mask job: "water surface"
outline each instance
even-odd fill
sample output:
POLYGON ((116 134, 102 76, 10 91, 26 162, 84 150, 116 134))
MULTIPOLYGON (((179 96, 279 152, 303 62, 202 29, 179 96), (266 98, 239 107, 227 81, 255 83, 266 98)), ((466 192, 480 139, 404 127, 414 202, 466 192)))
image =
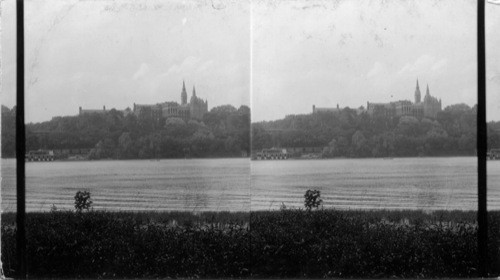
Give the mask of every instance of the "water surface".
MULTIPOLYGON (((451 158, 415 158, 304 160, 270 161, 252 161, 252 198, 251 205, 252 209, 274 209, 283 203, 290 207, 302 207, 305 191, 309 188, 320 190, 325 207, 343 209, 412 209, 435 210, 441 209, 454 210, 477 210, 477 159, 473 157, 455 157, 451 158)), ((500 209, 500 161, 488 161, 488 209, 500 209)))
MULTIPOLYGON (((95 209, 139 211, 143 210, 216 211, 241 211, 279 209, 282 204, 288 207, 302 207, 306 189, 320 189, 325 206, 340 209, 374 209, 475 210, 477 206, 477 159, 473 157, 455 158, 418 158, 362 159, 298 160, 270 161, 250 161, 246 159, 135 160, 121 161, 30 162, 26 164, 27 176, 27 211, 49 211, 53 204, 59 209, 73 209, 74 196, 77 190, 91 191, 95 209)), ((2 160, 2 211, 15 211, 15 160, 2 160)), ((488 161, 488 209, 500 209, 500 161, 488 161)))

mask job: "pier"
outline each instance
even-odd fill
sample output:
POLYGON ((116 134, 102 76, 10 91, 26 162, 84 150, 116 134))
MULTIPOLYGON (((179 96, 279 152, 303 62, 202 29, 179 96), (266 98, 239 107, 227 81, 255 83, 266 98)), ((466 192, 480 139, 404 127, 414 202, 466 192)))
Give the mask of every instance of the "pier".
POLYGON ((500 159, 500 149, 492 149, 488 152, 487 153, 487 158, 491 160, 496 160, 500 159))
POLYGON ((45 150, 38 150, 36 151, 30 151, 26 154, 25 155, 25 161, 54 161, 54 153, 53 151, 45 150))

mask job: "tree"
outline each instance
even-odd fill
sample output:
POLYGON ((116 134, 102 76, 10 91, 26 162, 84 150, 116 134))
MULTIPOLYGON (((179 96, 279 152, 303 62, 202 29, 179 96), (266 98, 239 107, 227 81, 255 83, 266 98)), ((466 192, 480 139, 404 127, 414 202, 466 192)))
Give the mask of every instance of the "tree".
POLYGON ((75 203, 75 208, 77 212, 82 212, 82 210, 89 210, 93 202, 92 203, 90 192, 86 191, 77 191, 77 192, 74 198, 75 200, 74 205, 75 203))
POLYGON ((317 208, 321 205, 322 201, 321 197, 320 199, 321 194, 319 190, 307 190, 304 196, 305 199, 304 204, 306 208, 309 211, 313 209, 311 208, 317 208))
POLYGON ((133 145, 133 143, 129 132, 123 132, 119 138, 118 141, 118 157, 123 158, 130 158, 134 156, 133 145))

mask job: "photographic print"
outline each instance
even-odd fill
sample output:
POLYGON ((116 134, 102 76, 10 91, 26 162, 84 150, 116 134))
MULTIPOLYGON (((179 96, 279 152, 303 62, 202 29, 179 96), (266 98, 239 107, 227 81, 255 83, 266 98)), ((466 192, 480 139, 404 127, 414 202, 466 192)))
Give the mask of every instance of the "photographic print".
POLYGON ((478 137, 478 66, 478 1, 468 0, 421 1, 229 0, 120 0, 24 1, 26 143, 16 143, 16 39, 16 0, 1 1, 2 114, 1 119, 1 255, 2 277, 20 276, 16 240, 16 147, 25 144, 26 192, 26 271, 29 278, 462 278, 500 276, 500 56, 495 47, 500 44, 500 4, 485 2, 486 36, 488 257, 480 261, 478 239, 478 137))
MULTIPOLYGON (((247 241, 250 204, 250 91, 250 32, 249 1, 25 1, 26 65, 26 220, 27 268, 29 277, 84 277, 88 278, 161 277, 240 277, 248 274, 247 241)), ((15 148, 15 1, 3 1, 2 12, 6 19, 3 23, 3 92, 6 92, 2 109, 2 225, 2 259, 4 274, 9 277, 16 275, 15 234, 16 189, 15 148)))
MULTIPOLYGON (((252 274, 267 277, 339 278, 344 277, 470 277, 478 274, 477 243, 478 172, 477 157, 477 1, 253 1, 252 6, 252 192, 251 206, 252 274)), ((491 224, 489 229, 490 247, 489 272, 496 276, 500 267, 498 250, 499 162, 492 159, 488 164, 488 195, 491 224)), ((488 136, 491 158, 496 158, 498 131, 498 54, 492 49, 489 57, 488 136)), ((493 26, 498 26, 498 18, 488 17, 487 41, 491 49, 499 37, 493 33, 493 26)), ((498 11, 498 6, 492 6, 489 16, 498 11)))

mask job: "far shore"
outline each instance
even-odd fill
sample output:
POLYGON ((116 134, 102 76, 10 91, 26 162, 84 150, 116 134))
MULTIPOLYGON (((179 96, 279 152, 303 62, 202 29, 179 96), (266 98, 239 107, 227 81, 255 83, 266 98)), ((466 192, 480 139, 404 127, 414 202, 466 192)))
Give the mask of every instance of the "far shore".
MULTIPOLYGON (((123 159, 113 158, 91 159, 57 159, 52 161, 58 162, 62 162, 95 161, 126 161, 141 160, 148 161, 171 160, 187 160, 196 159, 194 160, 203 159, 250 159, 253 161, 272 161, 295 160, 324 160, 347 159, 389 159, 422 158, 461 158, 472 157, 476 158, 478 155, 440 155, 432 156, 427 155, 423 156, 401 156, 379 157, 292 157, 285 159, 277 160, 279 159, 269 160, 260 160, 249 156, 245 157, 197 157, 175 158, 131 158, 123 159)), ((2 158, 2 160, 16 160, 16 157, 9 157, 7 158, 2 158)), ((47 162, 45 161, 25 161, 28 162, 47 162)))

